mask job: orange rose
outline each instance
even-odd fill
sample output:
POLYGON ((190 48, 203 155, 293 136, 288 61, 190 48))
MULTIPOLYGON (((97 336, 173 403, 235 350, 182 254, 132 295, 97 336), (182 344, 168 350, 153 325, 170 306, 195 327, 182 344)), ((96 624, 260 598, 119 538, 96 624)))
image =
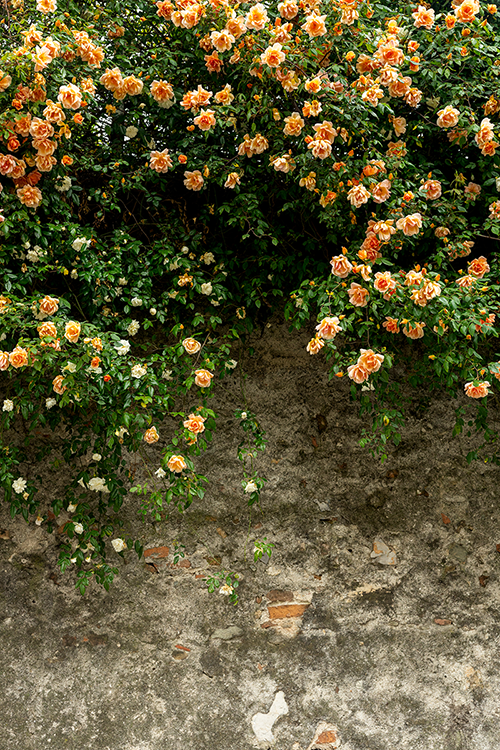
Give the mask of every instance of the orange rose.
POLYGON ((385 272, 377 272, 375 275, 374 285, 375 289, 383 294, 387 292, 396 288, 396 281, 393 279, 390 270, 385 272))
POLYGON ((476 280, 473 276, 467 275, 456 280, 456 283, 462 288, 470 288, 474 284, 476 280))
POLYGON ((366 306, 368 303, 369 295, 369 291, 354 281, 348 291, 349 299, 350 303, 355 306, 362 307, 366 306))
POLYGON ((384 360, 384 355, 378 354, 371 350, 360 349, 360 355, 357 362, 358 366, 363 368, 370 374, 379 370, 384 360))
POLYGON ((100 358, 98 357, 94 357, 91 359, 90 366, 92 368, 98 368, 100 363, 100 358))
POLYGON ((159 106, 163 108, 168 108, 174 104, 174 93, 172 85, 166 81, 160 80, 154 80, 150 87, 151 94, 159 106))
POLYGON ((348 367, 347 370, 349 378, 353 380, 358 384, 360 384, 367 380, 369 376, 368 371, 358 364, 355 364, 348 367))
POLYGON ((480 8, 480 3, 476 0, 464 0, 455 10, 455 14, 458 20, 463 23, 469 23, 473 21, 480 8))
POLYGON ((82 95, 80 89, 76 85, 71 83, 66 86, 61 86, 59 89, 58 100, 64 108, 73 109, 79 109, 82 105, 82 95))
POLYGON ((63 375, 59 375, 55 377, 52 383, 53 385, 53 389, 57 394, 62 395, 66 389, 68 387, 62 385, 63 379, 64 381, 64 377, 63 375))
POLYGON ((400 329, 398 324, 398 320, 390 317, 386 317, 386 321, 382 324, 385 329, 390 333, 399 333, 400 329))
POLYGON ((101 352, 103 348, 102 340, 99 338, 92 338, 91 343, 92 347, 98 351, 101 352))
POLYGON ((422 218, 420 213, 416 213, 403 217, 397 220, 396 225, 397 229, 402 230, 406 236, 412 236, 418 234, 422 226, 422 218))
POLYGON ((438 115, 437 124, 439 127, 446 128, 454 127, 458 122, 460 111, 450 105, 446 105, 445 108, 438 111, 438 115))
POLYGON ((425 6, 419 5, 417 10, 412 13, 414 20, 414 26, 418 28, 423 27, 429 29, 431 29, 434 24, 435 17, 435 13, 433 9, 427 9, 425 6))
POLYGON ((236 172, 230 172, 224 184, 224 187, 234 189, 235 186, 240 184, 240 175, 236 172))
POLYGON ((385 179, 372 187, 372 196, 373 200, 377 203, 381 203, 386 201, 390 196, 390 192, 391 184, 389 180, 385 179))
POLYGON ((195 371, 195 384, 201 387, 205 388, 209 387, 211 383, 211 379, 213 378, 213 374, 208 371, 209 370, 201 369, 195 371))
POLYGON ((78 322, 72 321, 66 323, 65 328, 65 337, 68 341, 72 343, 76 343, 80 335, 81 328, 81 324, 78 322))
POLYGON ((40 301, 40 312, 41 316, 46 317, 53 314, 58 311, 59 301, 57 298, 53 298, 47 295, 40 301))
POLYGON ((159 439, 159 434, 156 429, 155 426, 153 426, 147 430, 144 434, 144 440, 149 444, 156 443, 159 439))
POLYGON ((482 256, 478 258, 473 260, 469 263, 468 270, 469 274, 478 278, 482 278, 484 275, 490 271, 490 267, 485 257, 482 256))
POLYGON ((341 255, 332 257, 330 263, 332 267, 332 274, 340 278, 346 278, 352 269, 352 265, 347 258, 343 255, 341 255))
POLYGON ((199 115, 194 118, 194 124, 198 126, 200 130, 205 131, 209 130, 216 125, 216 119, 212 110, 201 110, 199 115))
POLYGON ((0 351, 0 371, 4 371, 8 369, 10 363, 9 358, 9 352, 4 351, 0 351))
POLYGON ((285 0, 278 4, 278 10, 281 16, 287 20, 291 20, 297 16, 299 11, 299 8, 295 0, 285 0))
POLYGON ((424 333, 423 329, 426 324, 424 323, 416 322, 412 325, 411 323, 407 323, 403 329, 403 333, 408 337, 415 340, 423 337, 424 333))
POLYGON ((322 160, 326 159, 330 156, 332 151, 332 147, 331 143, 327 140, 319 139, 313 139, 308 145, 308 149, 310 149, 313 156, 322 160))
POLYGON ((13 367, 18 368, 28 365, 28 354, 27 350, 17 345, 14 350, 9 354, 9 362, 13 367))
POLYGON ((427 200, 435 200, 440 197, 441 197, 442 191, 441 183, 437 180, 428 179, 423 183, 419 189, 419 192, 423 194, 427 200))
POLYGON ((198 434, 202 433, 205 429, 204 425, 205 419, 200 415, 190 414, 187 420, 183 422, 183 426, 190 432, 194 434, 198 434))
POLYGON ((472 398, 482 398, 488 395, 489 391, 490 383, 488 380, 483 382, 477 382, 477 386, 472 382, 470 382, 465 384, 464 388, 466 395, 472 398))
POLYGON ((123 81, 123 87, 125 92, 130 96, 135 96, 142 93, 143 87, 143 81, 135 76, 131 75, 124 78, 123 81))
POLYGON ((306 350, 312 355, 317 354, 324 346, 324 342, 321 338, 315 337, 309 341, 308 346, 307 344, 306 350))
POLYGON ((265 6, 260 3, 258 3, 250 9, 245 18, 245 24, 248 29, 259 31, 263 29, 269 19, 267 13, 265 6))
POLYGON ((269 47, 262 53, 260 57, 261 63, 266 65, 271 68, 277 68, 285 59, 286 55, 282 51, 282 46, 280 43, 276 43, 269 47))
POLYGON ((327 340, 333 340, 338 333, 343 330, 339 324, 340 323, 339 319, 336 315, 335 317, 327 317, 321 320, 321 321, 316 327, 318 337, 327 340))
POLYGON ((285 126, 283 130, 283 133, 288 136, 299 136, 305 124, 304 120, 300 116, 299 112, 293 112, 291 115, 284 118, 285 126))
POLYGON ((234 100, 234 96, 231 92, 231 86, 227 83, 224 88, 220 91, 215 94, 215 103, 223 105, 228 105, 234 100))
POLYGON ((314 13, 306 17, 306 22, 300 27, 306 31, 311 39, 317 37, 324 36, 327 32, 325 23, 326 15, 321 16, 314 13))
POLYGON ((48 336, 56 338, 57 334, 57 330, 55 325, 51 322, 47 322, 37 327, 40 339, 41 338, 48 336))
POLYGON ((171 472, 177 473, 181 473, 187 466, 186 462, 182 456, 178 455, 172 455, 168 461, 167 466, 171 472))
POLYGON ((32 137, 36 139, 51 138, 54 134, 54 129, 50 122, 44 120, 36 116, 31 122, 29 132, 32 137))

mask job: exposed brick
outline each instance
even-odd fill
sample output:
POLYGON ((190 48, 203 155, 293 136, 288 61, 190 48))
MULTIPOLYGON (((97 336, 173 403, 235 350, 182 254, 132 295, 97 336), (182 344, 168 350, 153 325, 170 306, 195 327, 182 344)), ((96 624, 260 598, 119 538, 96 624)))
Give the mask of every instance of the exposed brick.
POLYGON ((175 647, 176 648, 183 651, 190 652, 191 649, 182 645, 178 644, 176 644, 175 647))
POLYGON ((276 590, 271 590, 266 594, 267 599, 271 602, 288 602, 293 601, 293 593, 288 591, 276 590))
POLYGON ((272 619, 279 619, 302 616, 309 605, 307 604, 283 604, 285 605, 268 606, 269 617, 272 619))
POLYGON ((171 567, 176 568, 190 568, 191 566, 191 562, 187 559, 182 559, 175 565, 171 565, 171 567))
POLYGON ((168 557, 169 553, 169 548, 165 546, 161 547, 151 548, 144 550, 144 557, 148 557, 153 556, 156 558, 164 558, 168 557))
POLYGON ((324 744, 336 742, 338 739, 338 735, 333 731, 326 731, 322 732, 316 740, 316 743, 320 744, 324 744))

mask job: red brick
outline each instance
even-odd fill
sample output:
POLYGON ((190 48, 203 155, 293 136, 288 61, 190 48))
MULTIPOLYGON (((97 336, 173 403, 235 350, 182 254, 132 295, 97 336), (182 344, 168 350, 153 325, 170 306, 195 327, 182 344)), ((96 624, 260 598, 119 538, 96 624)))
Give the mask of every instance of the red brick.
POLYGON ((169 548, 164 546, 160 547, 151 548, 144 550, 144 557, 148 557, 153 556, 156 558, 164 558, 168 557, 169 553, 169 548))
POLYGON ((309 605, 307 604, 283 604, 285 605, 268 606, 269 617, 272 619, 281 619, 293 617, 301 617, 309 605))

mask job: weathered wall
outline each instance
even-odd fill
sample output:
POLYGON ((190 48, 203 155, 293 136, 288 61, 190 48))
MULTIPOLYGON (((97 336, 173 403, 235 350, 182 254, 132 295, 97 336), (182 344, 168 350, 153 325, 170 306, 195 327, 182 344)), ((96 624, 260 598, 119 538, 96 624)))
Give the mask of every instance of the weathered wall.
MULTIPOLYGON (((341 382, 328 383, 321 355, 312 359, 303 349, 308 335, 291 335, 276 322, 254 338, 255 357, 246 363, 248 406, 259 415, 271 441, 259 461, 268 480, 262 499, 262 512, 254 510, 250 527, 235 449, 240 436, 233 409, 244 406, 237 372, 217 387, 216 405, 221 425, 201 464, 212 482, 205 501, 159 525, 143 524, 136 518, 136 497, 127 500, 130 526, 154 552, 141 562, 130 555, 110 593, 95 589, 81 599, 68 576, 54 575, 57 539, 2 512, 0 542, 0 745, 1 749, 108 750, 241 750, 245 748, 375 750, 496 750, 500 745, 499 565, 498 468, 465 462, 466 444, 451 440, 452 406, 435 400, 421 419, 410 419, 403 441, 383 467, 357 445, 361 424, 341 382), (236 609, 222 595, 209 595, 200 578, 214 556, 244 576, 236 609), (252 541, 257 535, 277 544, 271 562, 252 564, 252 541), (188 563, 172 566, 172 539, 185 543, 188 563), (388 565, 371 556, 375 539, 389 547, 388 565), (320 436, 314 418, 319 411, 327 417, 328 429, 320 436)), ((55 485, 48 471, 46 481, 48 502, 55 485)))

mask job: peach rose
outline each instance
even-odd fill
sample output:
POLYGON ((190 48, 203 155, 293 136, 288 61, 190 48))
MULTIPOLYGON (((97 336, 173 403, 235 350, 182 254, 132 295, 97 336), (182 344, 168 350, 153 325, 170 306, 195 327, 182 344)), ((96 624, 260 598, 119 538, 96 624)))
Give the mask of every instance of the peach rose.
POLYGON ((158 105, 164 108, 168 108, 173 104, 174 96, 174 91, 171 84, 162 80, 154 80, 150 87, 151 94, 158 105))
POLYGON ((373 200, 377 203, 381 203, 386 201, 390 197, 390 193, 391 183, 388 179, 386 179, 376 184, 371 188, 372 192, 372 196, 373 200))
POLYGON ((392 123, 396 137, 398 137, 406 132, 406 128, 407 124, 405 117, 396 117, 392 119, 392 123))
POLYGON ((438 115, 437 124, 439 127, 446 128, 454 127, 458 122, 460 114, 459 110, 450 105, 446 105, 445 108, 438 111, 438 115))
POLYGON ((414 270, 412 269, 406 273, 405 278, 405 285, 409 286, 414 285, 419 285, 423 279, 423 275, 421 271, 414 270))
POLYGON ((40 338, 47 337, 47 336, 56 338, 57 334, 57 330, 55 325, 51 322, 46 322, 41 325, 37 327, 38 332, 40 338))
POLYGON ((368 303, 369 295, 369 291, 354 281, 348 291, 349 299, 350 303, 358 307, 365 307, 368 303))
POLYGON ((62 108, 61 104, 52 102, 51 100, 47 100, 46 105, 47 105, 43 111, 43 115, 48 122, 60 124, 67 118, 62 108))
POLYGON ((123 81, 123 87, 125 92, 130 96, 135 96, 143 92, 143 82, 140 78, 136 78, 136 77, 132 75, 124 78, 123 81))
POLYGON ((332 269, 332 274, 340 278, 346 278, 352 269, 352 265, 348 259, 343 255, 333 256, 330 262, 332 269))
POLYGON ((376 235, 380 241, 386 242, 390 240, 392 235, 396 233, 396 229, 393 225, 395 220, 387 220, 385 221, 381 221, 375 222, 371 224, 370 231, 376 235))
POLYGON ((59 300, 46 295, 40 302, 40 313, 41 317, 46 317, 53 314, 58 311, 59 304, 59 300))
POLYGON ((169 151, 166 147, 163 151, 150 151, 150 168, 153 169, 159 173, 164 173, 174 166, 171 158, 169 155, 169 151))
POLYGON ((260 57, 261 63, 266 65, 271 68, 276 68, 285 60, 286 56, 282 51, 282 46, 280 43, 276 43, 269 47, 262 53, 260 57))
POLYGON ((419 189, 419 192, 423 194, 427 200, 435 200, 442 196, 442 188, 441 183, 437 180, 428 179, 423 183, 419 189))
POLYGON ((82 105, 82 95, 80 89, 76 85, 71 83, 66 86, 61 86, 59 89, 58 100, 64 108, 71 109, 79 109, 82 105))
POLYGON ((468 273, 473 276, 479 278, 483 278, 484 275, 490 271, 490 267, 485 257, 482 256, 478 258, 471 261, 468 266, 468 273))
POLYGON ((8 369, 10 363, 9 358, 9 352, 5 351, 0 351, 0 371, 4 371, 8 369))
POLYGON ((121 72, 118 67, 113 69, 106 69, 99 80, 105 87, 107 89, 113 92, 119 89, 123 89, 123 80, 121 72))
POLYGON ((33 139, 33 146, 37 151, 39 156, 51 156, 55 151, 58 145, 56 141, 51 140, 47 138, 40 139, 33 139))
POLYGON ((147 430, 144 434, 144 441, 150 444, 157 442, 159 439, 159 434, 157 431, 155 426, 153 426, 147 430))
POLYGON ((350 379, 354 380, 358 385, 364 382, 368 379, 369 375, 368 371, 365 368, 358 364, 353 364, 347 368, 348 375, 350 379))
POLYGON ((317 354, 324 346, 324 341, 320 338, 316 336, 316 337, 310 340, 306 348, 307 351, 312 355, 317 354))
POLYGON ((390 317, 386 317, 385 322, 382 324, 385 329, 390 333, 399 333, 400 329, 398 324, 398 320, 394 318, 390 317))
POLYGON ((402 230, 406 236, 412 236, 418 234, 422 226, 422 217, 420 213, 416 213, 403 217, 397 220, 396 225, 397 229, 402 230))
POLYGON ((374 285, 375 289, 383 294, 387 292, 396 288, 396 281, 392 276, 390 270, 385 272, 378 272, 375 274, 374 285))
POLYGON ((204 110, 202 109, 197 117, 194 118, 194 124, 198 126, 200 130, 205 131, 209 130, 216 125, 216 119, 212 110, 204 110))
POLYGON ((310 149, 314 157, 323 160, 331 156, 332 148, 330 141, 319 139, 313 139, 308 145, 308 149, 310 149))
POLYGON ((278 10, 281 16, 287 20, 291 20, 297 16, 299 11, 299 8, 295 0, 285 0, 278 4, 278 10))
POLYGON ((457 285, 458 285, 462 288, 470 288, 474 284, 476 280, 473 276, 469 275, 466 275, 456 280, 457 285))
POLYGON ((334 139, 338 134, 338 129, 335 129, 331 121, 324 121, 321 123, 316 123, 313 127, 315 134, 314 138, 318 140, 324 140, 333 143, 334 139))
POLYGON ((53 136, 54 132, 54 128, 49 122, 38 117, 34 117, 31 122, 29 132, 32 137, 36 139, 49 138, 53 136))
POLYGON ((230 172, 224 184, 224 187, 232 189, 234 189, 235 186, 240 184, 240 175, 236 172, 230 172))
MULTIPOLYGON (((245 20, 243 16, 229 18, 226 24, 226 29, 237 39, 241 37, 245 33, 247 29, 245 24, 245 20)), ((229 62, 233 62, 232 58, 229 62)))
POLYGON ((188 171, 184 172, 184 184, 187 189, 195 191, 200 191, 204 184, 204 180, 200 170, 196 170, 192 172, 188 171))
POLYGON ((466 395, 472 398, 482 398, 488 395, 489 391, 490 383, 489 381, 485 381, 481 382, 477 382, 475 386, 473 381, 465 384, 464 388, 466 395))
POLYGON ((5 73, 4 71, 0 70, 0 93, 3 93, 10 85, 12 81, 12 80, 11 76, 5 73))
POLYGON ((195 384, 201 387, 206 388, 210 386, 213 375, 212 373, 205 369, 195 370, 195 384))
POLYGON ((439 283, 435 281, 426 281, 426 282, 422 290, 427 300, 431 300, 438 296, 440 296, 441 292, 441 287, 439 283))
POLYGON ((434 24, 435 18, 435 13, 433 9, 427 9, 425 6, 419 5, 416 11, 411 14, 414 19, 414 26, 418 28, 423 27, 429 29, 431 29, 434 24))
POLYGON ((57 159, 52 156, 37 156, 35 159, 36 167, 39 172, 50 172, 57 163, 57 159))
POLYGON ((172 472, 177 473, 181 473, 187 466, 185 459, 180 455, 172 455, 169 460, 167 464, 168 469, 172 472))
POLYGON ((79 322, 71 321, 66 323, 65 328, 65 337, 68 341, 72 343, 76 343, 80 335, 81 328, 81 324, 79 322))
POLYGON ((182 341, 182 344, 186 352, 190 354, 195 354, 199 352, 201 348, 201 344, 193 338, 187 338, 182 341))
POLYGON ((333 340, 337 334, 343 330, 340 325, 340 319, 337 316, 333 317, 327 317, 321 320, 319 324, 315 327, 318 332, 317 336, 323 339, 328 340, 333 340))
POLYGON ((217 51, 221 53, 227 51, 231 49, 235 41, 235 37, 226 29, 222 29, 222 31, 213 31, 210 35, 210 40, 217 51))
POLYGON ((260 3, 258 3, 252 7, 245 17, 245 24, 248 29, 259 31, 263 29, 268 21, 269 20, 265 6, 260 3))
POLYGON ((19 368, 28 365, 28 354, 27 350, 23 348, 18 345, 9 355, 9 361, 11 365, 15 368, 19 368))
POLYGON ((234 100, 234 96, 232 93, 230 84, 226 84, 224 88, 215 94, 214 98, 216 103, 223 105, 229 105, 234 100))
POLYGON ((30 185, 26 185, 16 191, 18 197, 21 203, 26 206, 30 208, 37 208, 40 204, 42 200, 42 194, 40 190, 36 187, 30 185))
POLYGON ((358 186, 353 186, 347 194, 347 198, 351 204, 353 206, 357 208, 366 203, 367 203, 371 196, 369 191, 362 185, 356 185, 358 186))
POLYGON ((377 237, 373 232, 368 232, 367 236, 363 242, 359 251, 358 252, 358 257, 363 260, 370 260, 372 261, 377 259, 382 256, 379 250, 380 246, 380 242, 377 237))
POLYGON ((379 370, 384 360, 384 355, 378 354, 371 350, 360 349, 360 355, 357 362, 358 366, 363 368, 370 374, 379 370))
POLYGON ((476 15, 480 9, 480 5, 478 0, 464 0, 459 6, 455 8, 455 13, 457 20, 463 23, 469 23, 474 20, 476 15))
POLYGON ((306 17, 306 22, 300 27, 305 30, 311 39, 314 38, 326 35, 327 31, 325 23, 326 15, 321 16, 314 13, 306 17))
POLYGON ((293 112, 291 115, 284 118, 285 126, 283 130, 284 135, 289 136, 299 136, 306 122, 303 120, 298 112, 293 112))
POLYGON ((418 339, 423 337, 424 333, 423 329, 426 325, 425 323, 415 322, 412 326, 412 324, 408 322, 403 329, 403 334, 412 339, 418 339))
POLYGON ((205 429, 204 424, 205 418, 200 415, 189 414, 188 419, 183 422, 183 426, 190 432, 196 435, 202 433, 205 429))
POLYGON ((62 384, 64 379, 64 375, 59 375, 52 381, 53 387, 53 389, 57 394, 62 395, 67 388, 67 386, 63 386, 62 384))

